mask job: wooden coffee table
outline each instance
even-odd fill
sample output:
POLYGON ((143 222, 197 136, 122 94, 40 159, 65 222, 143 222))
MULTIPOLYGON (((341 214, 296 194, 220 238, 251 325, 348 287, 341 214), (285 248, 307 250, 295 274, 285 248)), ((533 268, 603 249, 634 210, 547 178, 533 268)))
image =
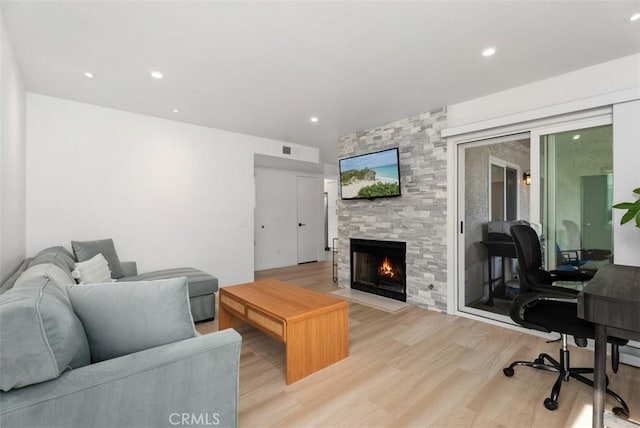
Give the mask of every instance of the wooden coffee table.
POLYGON ((273 279, 266 279, 250 283, 220 288, 219 329, 232 328, 248 323, 270 336, 286 344, 286 383, 290 384, 308 375, 348 356, 348 305, 346 301, 273 279))

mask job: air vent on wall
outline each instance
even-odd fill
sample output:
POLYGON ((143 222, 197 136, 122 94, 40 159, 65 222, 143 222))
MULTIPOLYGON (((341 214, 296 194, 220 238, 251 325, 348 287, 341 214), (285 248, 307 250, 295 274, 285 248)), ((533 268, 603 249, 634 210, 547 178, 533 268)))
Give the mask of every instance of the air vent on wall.
POLYGON ((282 152, 283 154, 290 155, 291 153, 291 147, 287 146, 282 146, 282 152))

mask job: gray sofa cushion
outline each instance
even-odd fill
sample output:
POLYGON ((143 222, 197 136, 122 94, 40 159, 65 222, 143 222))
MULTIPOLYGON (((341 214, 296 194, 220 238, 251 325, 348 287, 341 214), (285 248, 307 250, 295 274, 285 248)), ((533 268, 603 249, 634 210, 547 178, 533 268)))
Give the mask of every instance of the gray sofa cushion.
POLYGON ((122 282, 103 284, 70 286, 68 290, 72 306, 84 325, 90 346, 92 362, 98 362, 196 336, 190 310, 186 277, 180 277, 171 279, 145 282, 122 282))
POLYGON ((0 287, 0 294, 1 294, 8 290, 12 288, 15 282, 18 278, 27 268, 32 259, 27 257, 18 268, 0 287))
POLYGON ((41 277, 48 278, 60 286, 76 284, 75 282, 69 274, 67 270, 61 268, 57 265, 53 263, 39 263, 31 266, 20 275, 15 282, 13 288, 20 287, 22 283, 25 283, 34 278, 41 277))
POLYGON ((231 328, 102 362, 69 372, 52 381, 0 394, 0 427, 7 428, 89 428, 135 427, 140 428, 184 428, 207 427, 212 428, 237 427, 238 376, 241 336, 231 328), (199 416, 208 414, 211 422, 212 413, 218 414, 220 424, 186 423, 181 425, 179 417, 183 414, 199 416))
POLYGON ((0 349, 0 388, 4 391, 56 378, 65 370, 84 366, 90 363, 88 342, 82 324, 71 308, 65 288, 44 277, 36 277, 0 295, 0 341, 2 345, 0 349))
POLYGON ((137 275, 137 265, 135 261, 121 261, 121 267, 123 275, 123 278, 121 278, 122 281, 124 277, 132 277, 137 275))
POLYGON ((188 281, 189 295, 191 298, 215 293, 218 289, 218 279, 203 271, 189 267, 184 268, 177 268, 161 270, 146 273, 131 277, 124 277, 118 281, 147 281, 172 278, 183 276, 187 277, 188 281))
POLYGON ((215 318, 215 295, 214 293, 190 298, 190 305, 192 316, 195 322, 201 321, 208 320, 215 318))
POLYGON ((86 241, 73 241, 71 242, 74 253, 78 262, 82 262, 90 259, 99 253, 101 253, 108 262, 111 273, 111 277, 115 279, 122 278, 123 274, 120 265, 120 261, 115 249, 114 244, 112 239, 102 239, 104 240, 86 241))
POLYGON ((36 254, 31 262, 30 261, 29 267, 46 263, 52 263, 69 273, 74 269, 75 260, 71 253, 61 246, 53 246, 45 249, 36 254))

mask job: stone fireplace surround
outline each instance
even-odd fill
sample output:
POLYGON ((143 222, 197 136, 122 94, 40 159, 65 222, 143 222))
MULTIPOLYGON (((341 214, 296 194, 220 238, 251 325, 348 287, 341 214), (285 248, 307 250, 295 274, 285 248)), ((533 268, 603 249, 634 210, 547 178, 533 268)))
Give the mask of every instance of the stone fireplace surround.
POLYGON ((350 288, 350 238, 397 241, 406 241, 406 286, 407 302, 433 310, 446 311, 447 295, 447 250, 446 231, 447 209, 447 165, 446 142, 441 137, 440 132, 446 125, 446 110, 444 109, 403 119, 384 125, 345 136, 339 140, 339 158, 363 154, 395 147, 399 148, 401 183, 401 197, 370 200, 338 200, 338 285, 344 288, 350 288))

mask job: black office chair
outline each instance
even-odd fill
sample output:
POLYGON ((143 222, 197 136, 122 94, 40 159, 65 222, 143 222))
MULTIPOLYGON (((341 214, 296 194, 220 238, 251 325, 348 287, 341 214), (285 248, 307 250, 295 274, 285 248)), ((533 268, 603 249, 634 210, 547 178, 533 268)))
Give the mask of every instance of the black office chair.
POLYGON ((583 272, 576 270, 555 270, 547 271, 543 269, 541 246, 536 232, 529 225, 515 225, 510 229, 516 248, 516 253, 518 257, 518 268, 521 281, 524 281, 527 289, 531 289, 535 291, 547 292, 567 296, 577 296, 580 291, 573 289, 554 285, 554 283, 559 281, 568 282, 586 282, 593 278, 594 274, 589 272, 583 272), (526 226, 522 228, 515 228, 520 237, 519 242, 513 234, 515 226, 526 226), (518 245, 521 249, 521 253, 525 256, 521 258, 518 252, 518 245))
MULTIPOLYGON (((570 276, 581 282, 589 278, 577 272, 567 276, 562 275, 567 272, 548 272, 542 269, 540 244, 537 234, 529 225, 513 225, 510 230, 515 244, 519 270, 520 293, 514 300, 510 307, 510 317, 517 323, 527 328, 548 332, 556 332, 561 334, 562 344, 559 361, 542 352, 534 361, 516 361, 503 370, 506 377, 514 376, 514 366, 526 366, 542 370, 557 372, 558 376, 549 397, 544 400, 544 406, 549 410, 556 410, 562 382, 573 378, 592 387, 594 382, 582 375, 594 372, 593 368, 571 368, 570 363, 570 353, 567 346, 567 335, 573 335, 578 346, 586 346, 586 338, 594 339, 595 329, 594 324, 577 317, 577 290, 553 286, 553 282, 561 278, 566 282, 570 276)), ((621 407, 613 408, 614 413, 629 416, 629 409, 623 399, 608 388, 606 392, 618 401, 621 407)), ((626 340, 608 336, 608 342, 613 344, 616 350, 612 355, 617 359, 617 346, 627 344, 626 340)))

